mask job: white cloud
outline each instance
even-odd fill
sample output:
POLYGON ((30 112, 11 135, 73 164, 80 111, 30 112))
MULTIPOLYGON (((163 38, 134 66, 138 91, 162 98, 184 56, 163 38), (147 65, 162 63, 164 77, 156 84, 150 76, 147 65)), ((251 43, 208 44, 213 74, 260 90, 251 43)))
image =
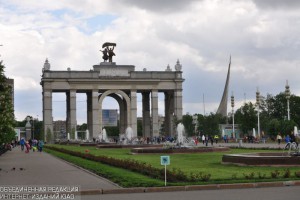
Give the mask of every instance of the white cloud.
MULTIPOLYGON (((125 0, 113 3, 107 0, 101 2, 90 0, 86 1, 48 0, 0 0, 0 31, 1 39, 0 44, 5 44, 0 49, 0 53, 6 67, 7 76, 15 78, 16 88, 15 93, 22 94, 22 101, 33 96, 25 96, 28 89, 34 90, 36 95, 40 95, 41 89, 39 83, 45 58, 49 59, 52 70, 64 70, 69 67, 75 70, 88 70, 101 61, 100 47, 105 41, 117 42, 115 61, 119 64, 132 64, 136 66, 136 70, 142 70, 145 66, 148 70, 164 70, 168 64, 173 68, 177 59, 183 64, 184 86, 184 113, 202 113, 201 99, 204 93, 207 103, 206 113, 213 112, 217 109, 224 87, 230 53, 232 57, 232 68, 230 90, 234 91, 237 101, 243 101, 245 92, 248 99, 254 98, 256 87, 259 86, 263 92, 276 94, 283 90, 286 78, 290 81, 291 91, 299 95, 300 90, 298 74, 300 73, 299 63, 300 31, 299 21, 300 13, 297 1, 288 1, 292 4, 276 1, 274 5, 269 1, 222 0, 184 1, 165 1, 161 2, 125 0)), ((16 99, 16 114, 18 119, 22 119, 26 113, 19 99, 16 99)), ((36 108, 41 112, 41 101, 36 108)))

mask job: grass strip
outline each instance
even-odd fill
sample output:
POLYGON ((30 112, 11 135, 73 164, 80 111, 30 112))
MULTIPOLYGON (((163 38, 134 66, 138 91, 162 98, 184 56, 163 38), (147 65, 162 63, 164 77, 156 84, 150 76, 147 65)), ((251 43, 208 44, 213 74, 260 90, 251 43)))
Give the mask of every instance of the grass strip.
POLYGON ((45 151, 55 156, 74 164, 90 171, 100 176, 104 177, 121 186, 122 187, 147 187, 160 186, 164 186, 164 182, 160 180, 156 179, 153 179, 138 173, 132 172, 125 169, 115 167, 104 164, 98 162, 92 161, 62 153, 57 151, 52 150, 45 148, 45 151))
MULTIPOLYGON (((222 155, 232 153, 267 152, 278 152, 278 150, 263 150, 233 149, 229 152, 219 152, 195 154, 171 154, 171 164, 168 169, 176 168, 182 170, 186 175, 190 175, 190 173, 194 173, 203 172, 207 174, 211 174, 211 177, 209 181, 202 181, 190 182, 178 181, 174 183, 167 183, 170 185, 195 185, 212 184, 235 183, 267 182, 294 180, 299 180, 299 177, 295 177, 295 172, 299 172, 299 167, 280 167, 258 166, 247 166, 225 165, 221 164, 222 155), (291 175, 287 178, 283 178, 283 172, 287 169, 291 170, 291 175), (270 174, 276 170, 280 170, 280 175, 273 179, 270 174), (254 177, 246 178, 246 176, 250 176, 251 172, 255 174, 254 177), (260 173, 261 177, 258 177, 260 173)), ((107 156, 119 159, 132 159, 149 164, 156 168, 164 168, 160 164, 159 160, 160 154, 152 155, 135 155, 129 154, 130 150, 126 149, 99 149, 95 147, 84 147, 65 145, 48 145, 50 146, 84 153, 88 149, 90 154, 97 156, 107 156)))

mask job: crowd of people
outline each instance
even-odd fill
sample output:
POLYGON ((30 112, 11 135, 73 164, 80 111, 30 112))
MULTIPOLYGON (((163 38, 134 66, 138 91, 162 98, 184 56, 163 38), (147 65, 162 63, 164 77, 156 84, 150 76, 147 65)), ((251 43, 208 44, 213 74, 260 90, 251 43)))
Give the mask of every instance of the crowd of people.
POLYGON ((34 151, 32 152, 39 151, 37 152, 42 152, 44 144, 44 142, 42 140, 30 139, 27 141, 23 138, 21 138, 20 143, 21 149, 23 152, 26 147, 25 153, 29 153, 30 150, 34 151))
POLYGON ((295 142, 298 147, 299 141, 300 138, 295 136, 295 135, 292 131, 291 133, 284 136, 281 136, 283 135, 279 132, 276 137, 276 140, 279 146, 283 140, 286 143, 290 143, 288 142, 292 143, 295 142))
POLYGON ((35 151, 42 152, 43 150, 44 142, 42 140, 30 139, 26 141, 24 138, 21 138, 20 141, 16 140, 14 140, 10 143, 5 144, 5 148, 8 150, 12 150, 12 148, 14 148, 19 145, 20 145, 21 149, 21 151, 24 151, 25 149, 25 153, 29 153, 31 149, 34 153, 35 151))

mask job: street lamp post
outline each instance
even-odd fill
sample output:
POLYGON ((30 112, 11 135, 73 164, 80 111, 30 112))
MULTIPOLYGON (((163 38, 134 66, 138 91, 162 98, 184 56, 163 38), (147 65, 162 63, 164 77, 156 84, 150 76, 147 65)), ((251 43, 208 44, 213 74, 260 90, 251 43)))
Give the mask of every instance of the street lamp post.
POLYGON ((260 137, 260 93, 258 88, 257 87, 256 96, 256 103, 257 109, 258 123, 258 137, 260 137))
POLYGON ((234 120, 234 99, 233 92, 231 96, 231 100, 232 114, 232 134, 235 139, 236 137, 235 133, 234 120))
POLYGON ((285 93, 285 94, 287 101, 287 108, 288 116, 288 120, 290 120, 290 112, 289 101, 291 96, 289 84, 288 86, 288 80, 286 80, 285 93))

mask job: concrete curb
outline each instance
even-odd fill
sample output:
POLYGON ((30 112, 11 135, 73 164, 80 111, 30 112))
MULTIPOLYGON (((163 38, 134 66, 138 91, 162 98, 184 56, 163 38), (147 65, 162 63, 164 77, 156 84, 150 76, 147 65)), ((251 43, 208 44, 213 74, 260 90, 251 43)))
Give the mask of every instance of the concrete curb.
POLYGON ((226 184, 222 184, 200 185, 196 185, 178 186, 156 187, 127 188, 113 189, 106 189, 90 190, 82 191, 81 190, 80 195, 95 195, 116 194, 137 193, 142 193, 163 192, 188 191, 207 190, 213 190, 234 189, 242 189, 253 188, 274 187, 279 187, 296 186, 300 186, 300 181, 284 181, 282 182, 268 182, 252 183, 248 183, 226 184))
POLYGON ((169 186, 165 187, 150 187, 145 189, 146 194, 147 193, 152 192, 166 192, 181 191, 185 191, 185 186, 169 186))
POLYGON ((210 184, 212 185, 191 185, 185 186, 185 190, 187 191, 202 190, 215 190, 220 188, 219 185, 215 184, 210 184))
POLYGON ((120 189, 107 189, 103 190, 103 193, 101 194, 116 194, 131 193, 143 193, 145 192, 145 188, 124 188, 120 189))

